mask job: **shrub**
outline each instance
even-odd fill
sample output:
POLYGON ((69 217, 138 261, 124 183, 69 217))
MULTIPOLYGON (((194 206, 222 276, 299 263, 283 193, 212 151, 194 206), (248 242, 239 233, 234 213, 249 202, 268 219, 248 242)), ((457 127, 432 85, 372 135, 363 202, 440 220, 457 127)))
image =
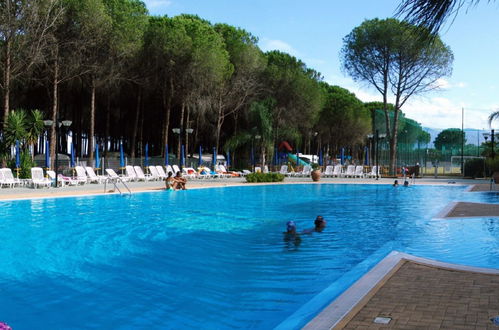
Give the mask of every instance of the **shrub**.
POLYGON ((279 182, 283 181, 285 176, 283 174, 277 173, 251 173, 246 176, 247 183, 248 182, 252 183, 259 182, 279 182))
MULTIPOLYGON (((19 178, 24 178, 22 179, 31 178, 31 168, 37 165, 36 164, 33 160, 32 161, 31 155, 27 149, 26 151, 22 151, 20 155, 20 159, 19 178)), ((15 159, 11 159, 8 164, 8 165, 12 170, 12 171, 15 177, 16 176, 16 172, 15 159)))
POLYGON ((484 168, 485 164, 484 163, 484 159, 480 159, 476 158, 477 159, 471 159, 465 162, 464 171, 464 175, 467 177, 477 178, 478 177, 484 177, 484 168))
POLYGON ((487 173, 488 171, 487 176, 489 176, 493 175, 494 172, 499 172, 499 157, 495 157, 494 159, 488 158, 487 157, 486 163, 487 173))

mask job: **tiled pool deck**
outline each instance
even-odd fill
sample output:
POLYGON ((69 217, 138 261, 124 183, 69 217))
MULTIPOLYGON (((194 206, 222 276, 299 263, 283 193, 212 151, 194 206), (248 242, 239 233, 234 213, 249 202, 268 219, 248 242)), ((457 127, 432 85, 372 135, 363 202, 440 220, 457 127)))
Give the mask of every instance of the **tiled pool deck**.
POLYGON ((497 329, 490 319, 499 315, 499 269, 490 269, 460 266, 420 258, 397 252, 393 252, 327 307, 304 328, 307 329, 381 329, 385 328, 398 329, 497 329), (389 324, 379 324, 374 322, 377 317, 389 318, 389 324))

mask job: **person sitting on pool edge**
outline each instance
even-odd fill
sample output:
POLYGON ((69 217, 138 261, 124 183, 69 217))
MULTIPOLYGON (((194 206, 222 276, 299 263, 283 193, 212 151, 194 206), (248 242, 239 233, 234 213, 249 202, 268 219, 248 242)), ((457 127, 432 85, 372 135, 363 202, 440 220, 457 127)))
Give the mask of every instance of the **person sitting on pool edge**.
POLYGON ((182 175, 180 171, 178 171, 176 175, 173 179, 175 182, 175 186, 173 187, 177 190, 182 189, 182 190, 186 190, 186 185, 187 181, 186 179, 182 177, 182 175))
POLYGON ((173 179, 173 174, 170 170, 170 172, 168 172, 168 176, 165 180, 165 189, 168 190, 175 190, 176 184, 174 177, 173 179))

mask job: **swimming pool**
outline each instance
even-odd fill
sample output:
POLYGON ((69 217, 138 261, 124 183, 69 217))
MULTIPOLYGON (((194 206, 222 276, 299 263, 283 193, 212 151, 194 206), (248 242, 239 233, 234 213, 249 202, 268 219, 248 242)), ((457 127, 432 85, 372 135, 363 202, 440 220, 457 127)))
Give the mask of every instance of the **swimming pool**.
MULTIPOLYGON (((465 192, 462 186, 417 186, 393 188, 385 185, 323 185, 286 185, 234 187, 136 194, 130 198, 116 195, 0 202, 0 231, 0 320, 7 322, 15 329, 160 329, 183 328, 271 328, 281 325, 297 310, 334 283, 336 289, 319 302, 322 307, 393 249, 443 261, 495 268, 499 263, 499 219, 431 220, 445 205, 454 200, 497 202, 497 195, 465 192), (323 215, 329 223, 324 232, 303 236, 300 246, 284 241, 282 233, 288 220, 295 220, 299 230, 311 227, 317 214, 323 215)), ((303 325, 315 312, 310 310, 295 326, 303 325)))

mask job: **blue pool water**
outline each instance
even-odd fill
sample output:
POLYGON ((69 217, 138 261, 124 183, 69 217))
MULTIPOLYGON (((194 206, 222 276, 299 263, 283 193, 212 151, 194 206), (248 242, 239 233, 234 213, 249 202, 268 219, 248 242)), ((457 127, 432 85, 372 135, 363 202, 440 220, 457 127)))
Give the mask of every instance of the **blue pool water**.
POLYGON ((316 296, 314 308, 321 308, 393 249, 443 261, 495 268, 499 265, 499 219, 432 220, 447 203, 455 200, 497 202, 497 195, 486 193, 467 193, 462 186, 412 186, 408 188, 377 185, 325 185, 287 185, 235 187, 137 194, 131 197, 105 196, 0 202, 0 320, 8 323, 15 329, 116 329, 243 328, 266 329, 278 326, 302 326, 317 310, 306 310, 303 318, 294 323, 285 321, 316 296), (282 233, 288 220, 295 220, 299 230, 311 227, 317 214, 323 215, 329 223, 324 232, 303 235, 300 246, 284 241, 282 233), (323 291, 333 283, 336 290, 323 291))

